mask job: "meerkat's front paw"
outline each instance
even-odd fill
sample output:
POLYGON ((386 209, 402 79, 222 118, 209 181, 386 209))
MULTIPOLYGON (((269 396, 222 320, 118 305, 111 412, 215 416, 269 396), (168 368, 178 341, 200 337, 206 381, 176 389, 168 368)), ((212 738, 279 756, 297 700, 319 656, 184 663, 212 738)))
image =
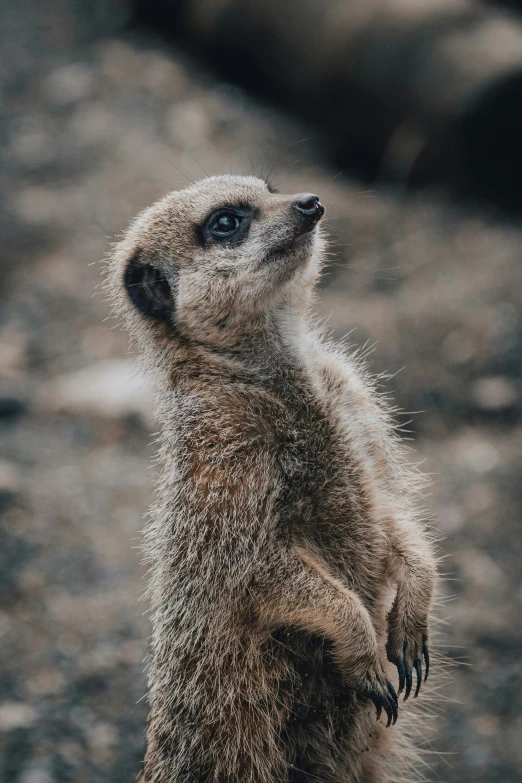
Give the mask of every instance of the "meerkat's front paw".
POLYGON ((429 675, 430 661, 428 643, 428 636, 425 623, 424 630, 408 630, 405 625, 394 622, 393 609, 389 619, 389 630, 386 648, 388 660, 397 666, 399 678, 399 696, 405 688, 404 701, 408 698, 411 692, 413 683, 413 669, 416 673, 416 685, 414 697, 418 696, 423 679, 422 664, 423 659, 425 664, 424 683, 429 675))
POLYGON ((377 713, 377 719, 379 721, 383 708, 387 716, 387 727, 396 723, 398 715, 398 698, 393 686, 387 679, 386 674, 379 662, 375 667, 370 668, 366 673, 363 683, 356 690, 358 695, 369 699, 374 703, 377 713))

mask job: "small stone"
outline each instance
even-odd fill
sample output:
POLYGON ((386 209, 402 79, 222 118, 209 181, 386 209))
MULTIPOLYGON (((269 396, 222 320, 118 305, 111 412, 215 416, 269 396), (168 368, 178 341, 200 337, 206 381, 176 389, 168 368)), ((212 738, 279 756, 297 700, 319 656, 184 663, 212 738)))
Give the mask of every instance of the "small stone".
POLYGON ((66 681, 64 675, 59 670, 49 669, 42 669, 36 673, 33 677, 27 680, 27 688, 32 695, 38 697, 58 694, 66 687, 66 681))
POLYGON ((116 745, 118 738, 117 732, 113 726, 106 722, 99 722, 89 729, 88 736, 89 744, 95 748, 103 748, 116 745))
POLYGON ((456 365, 461 365, 471 360, 477 354, 477 346, 471 335, 465 329, 458 329, 450 332, 443 342, 441 350, 443 356, 449 364, 456 365))
POLYGON ((456 456, 465 466, 479 474, 485 474, 495 469, 498 465, 500 461, 500 456, 497 448, 491 443, 479 437, 473 433, 468 433, 461 437, 456 445, 456 456))
POLYGON ((132 360, 103 360, 73 373, 61 376, 45 385, 39 396, 38 402, 44 409, 56 412, 63 411, 113 418, 120 418, 131 415, 139 415, 148 425, 152 420, 152 393, 132 360))
POLYGON ((15 134, 10 145, 10 153, 25 166, 30 169, 35 169, 48 163, 53 159, 55 148, 52 136, 44 129, 33 128, 15 134))
POLYGON ((108 359, 117 354, 118 347, 121 343, 121 338, 120 333, 102 324, 97 324, 86 327, 82 335, 82 346, 86 353, 94 359, 99 360, 108 359))
POLYGON ((187 101, 179 103, 172 107, 167 114, 166 121, 169 136, 172 142, 183 148, 197 146, 200 142, 208 141, 212 134, 212 123, 203 103, 197 100, 187 100, 187 101))
POLYGON ((52 223, 61 219, 63 211, 63 207, 60 195, 56 189, 44 186, 28 185, 21 190, 13 199, 13 205, 18 217, 24 221, 32 225, 38 225, 52 223))
POLYGON ((181 65, 164 56, 160 53, 155 51, 144 52, 143 59, 143 65, 141 77, 141 82, 148 92, 160 98, 164 98, 172 101, 179 98, 186 89, 188 84, 187 76, 181 65))
POLYGON ((472 718, 472 723, 475 730, 479 735, 486 737, 491 737, 496 735, 499 730, 499 720, 496 715, 486 714, 482 714, 472 718))
POLYGON ((3 334, 0 338, 0 375, 5 378, 14 378, 24 370, 26 365, 28 340, 25 334, 3 334))
POLYGON ((27 728, 33 725, 37 720, 38 714, 30 705, 19 702, 8 701, 0 704, 0 731, 10 731, 19 728, 27 728))
POLYGON ((507 378, 503 376, 491 376, 493 377, 484 378, 477 380, 472 387, 472 397, 475 404, 480 410, 498 411, 507 409, 513 407, 516 403, 518 398, 517 391, 512 382, 507 378))
POLYGON ((19 472, 13 464, 5 460, 0 459, 0 493, 5 492, 14 493, 20 490, 21 484, 21 477, 19 472))
POLYGON ((496 498, 495 488, 494 484, 485 482, 478 482, 470 485, 464 493, 464 501, 466 509, 470 515, 475 515, 483 513, 493 506, 496 498))
POLYGON ((18 783, 52 783, 52 779, 49 773, 46 769, 39 767, 32 767, 29 769, 25 770, 22 774, 18 779, 18 783))
POLYGON ((91 730, 96 721, 94 713, 88 707, 82 706, 76 706, 71 709, 70 718, 72 723, 83 731, 91 730))
POLYGON ((93 87, 93 76, 91 71, 86 65, 79 63, 72 63, 55 70, 46 78, 43 84, 43 89, 46 97, 54 104, 68 104, 76 102, 87 97, 91 94, 93 87))
POLYGON ((448 505, 441 508, 438 514, 438 519, 439 525, 443 531, 447 534, 455 533, 462 528, 464 521, 461 509, 455 505, 448 505))
POLYGON ((80 104, 79 108, 71 119, 69 129, 78 145, 83 147, 96 144, 105 140, 110 133, 114 131, 113 115, 103 105, 95 104, 80 104))
POLYGON ((13 627, 13 623, 12 620, 6 612, 0 612, 0 638, 10 633, 13 627))
POLYGON ((138 65, 140 62, 139 54, 129 45, 119 40, 114 39, 102 43, 99 48, 100 71, 115 87, 121 88, 130 84, 137 79, 138 72, 138 65))
POLYGON ((241 117, 245 110, 245 95, 241 89, 233 85, 224 83, 216 85, 210 96, 213 112, 218 119, 228 123, 237 122, 241 117))
POLYGON ((499 588, 505 584, 505 577, 502 571, 489 555, 477 548, 473 548, 459 553, 456 559, 461 569, 464 578, 468 586, 475 586, 490 590, 496 587, 499 588))

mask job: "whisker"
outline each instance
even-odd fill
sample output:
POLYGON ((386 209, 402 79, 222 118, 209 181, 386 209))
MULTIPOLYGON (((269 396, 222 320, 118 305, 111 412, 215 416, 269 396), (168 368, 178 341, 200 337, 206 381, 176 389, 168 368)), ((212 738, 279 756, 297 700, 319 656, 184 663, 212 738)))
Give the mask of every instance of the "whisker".
MULTIPOLYGON (((301 162, 301 159, 297 159, 287 164, 286 164, 279 169, 273 176, 276 177, 283 171, 291 166, 296 165, 296 164, 301 162)), ((265 176, 265 180, 268 179, 268 174, 266 178, 265 176)))
POLYGON ((194 180, 190 179, 187 175, 168 158, 166 158, 167 162, 171 165, 181 174, 192 184, 195 184, 194 180))
POLYGON ((337 174, 330 179, 326 184, 329 185, 331 184, 343 173, 341 169, 337 174))
POLYGON ((193 154, 189 153, 190 156, 195 162, 202 171, 206 177, 210 176, 208 174, 200 163, 195 157, 193 154))
POLYGON ((266 161, 267 156, 268 152, 265 152, 265 153, 262 165, 261 167, 260 176, 261 180, 263 177, 263 172, 266 161))
POLYGON ((364 273, 357 269, 354 265, 350 264, 345 264, 334 262, 328 262, 328 260, 325 264, 326 268, 333 267, 351 271, 355 273, 368 280, 375 280, 396 281, 398 278, 391 277, 387 277, 379 275, 374 275, 370 273, 364 273))
MULTIPOLYGON (((279 152, 276 157, 271 167, 266 176, 267 179, 271 177, 273 171, 282 154, 287 152, 294 147, 303 142, 309 141, 311 137, 303 138, 290 143, 279 152)), ((274 176, 278 176, 275 173, 274 176)))
POLYGON ((377 195, 376 191, 372 190, 367 190, 363 191, 359 191, 354 193, 348 198, 339 200, 331 204, 325 205, 330 209, 336 206, 342 204, 348 204, 352 198, 360 196, 365 196, 368 198, 375 198, 377 195))

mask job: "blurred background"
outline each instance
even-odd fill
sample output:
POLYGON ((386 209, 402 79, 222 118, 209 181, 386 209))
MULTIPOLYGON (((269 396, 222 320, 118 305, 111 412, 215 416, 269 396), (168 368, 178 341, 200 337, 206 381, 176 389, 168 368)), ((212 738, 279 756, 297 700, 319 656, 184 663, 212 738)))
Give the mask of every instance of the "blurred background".
POLYGON ((0 1, 1 160, 0 481, 0 782, 19 783, 130 781, 137 777, 143 752, 146 710, 143 668, 148 632, 138 534, 151 497, 154 422, 148 413, 150 394, 99 291, 100 261, 117 234, 137 212, 167 192, 207 173, 251 173, 266 176, 283 192, 315 191, 326 205, 332 254, 316 308, 337 338, 371 348, 371 369, 388 373, 397 403, 407 412, 416 453, 434 479, 429 501, 444 539, 441 651, 456 663, 442 701, 427 718, 429 778, 455 783, 515 783, 522 781, 521 582, 522 352, 522 5, 518 1, 484 4, 454 0, 264 0, 40 0, 0 1))

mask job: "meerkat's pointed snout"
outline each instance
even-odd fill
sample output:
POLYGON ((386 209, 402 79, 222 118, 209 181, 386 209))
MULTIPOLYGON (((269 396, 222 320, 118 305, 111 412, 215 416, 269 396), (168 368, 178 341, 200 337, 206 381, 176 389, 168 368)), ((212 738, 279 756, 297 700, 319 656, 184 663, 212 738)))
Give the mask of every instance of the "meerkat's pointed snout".
POLYGON ((311 231, 323 216, 325 212, 325 208, 321 203, 318 196, 314 194, 300 194, 292 203, 292 209, 298 217, 305 231, 311 231))
POLYGON ((292 207, 299 213, 309 217, 321 217, 324 213, 324 208, 320 202, 319 197, 314 194, 306 194, 300 196, 293 202, 292 207))

